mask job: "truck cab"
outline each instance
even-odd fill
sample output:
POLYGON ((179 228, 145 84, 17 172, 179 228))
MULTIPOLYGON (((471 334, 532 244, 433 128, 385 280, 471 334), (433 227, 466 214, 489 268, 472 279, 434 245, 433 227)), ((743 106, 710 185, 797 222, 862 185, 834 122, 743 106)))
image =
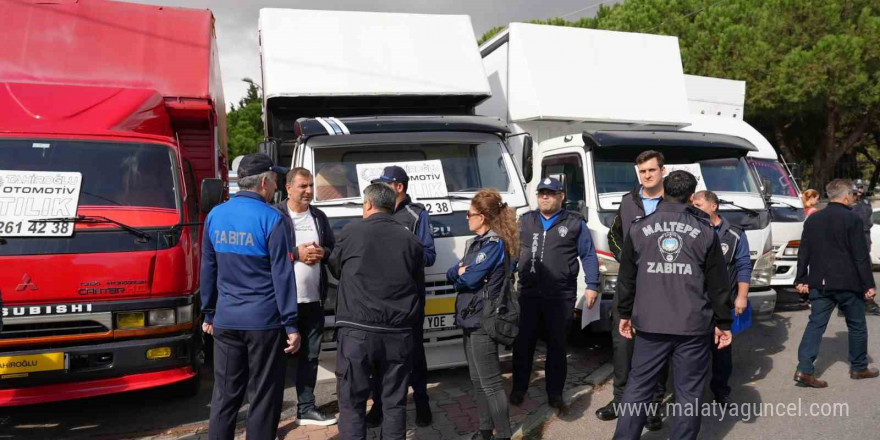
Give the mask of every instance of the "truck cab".
MULTIPOLYGON (((529 133, 531 137, 510 144, 526 178, 530 206, 535 206, 535 189, 541 178, 551 175, 563 176, 568 208, 584 212, 600 262, 600 319, 589 326, 594 331, 610 331, 610 313, 619 269, 606 238, 622 196, 639 185, 634 160, 641 150, 659 150, 666 156, 667 170, 684 169, 695 174, 705 188, 717 192, 728 204, 721 204, 722 216, 746 230, 754 269, 750 295, 756 315, 768 316, 775 307, 775 292, 769 286, 773 268, 771 249, 770 214, 755 172, 746 161, 746 155, 758 149, 747 139, 734 134, 703 129, 695 125, 688 104, 678 42, 676 37, 515 23, 481 46, 484 66, 492 88, 492 97, 477 108, 480 114, 496 116, 507 122, 514 134, 529 133), (559 61, 558 53, 578 54, 559 61), (558 49, 552 53, 545 48, 552 45, 558 49)), ((576 309, 583 310, 585 286, 581 276, 576 309)))
MULTIPOLYGON (((466 364, 461 342, 461 330, 453 326, 455 291, 444 275, 464 254, 466 241, 474 235, 468 228, 466 214, 473 196, 482 188, 497 188, 508 205, 524 211, 528 207, 521 173, 514 163, 509 146, 510 128, 498 118, 475 116, 475 107, 491 95, 468 16, 263 9, 260 16, 260 33, 266 138, 262 149, 287 167, 303 167, 313 172, 315 188, 313 205, 324 211, 337 235, 348 224, 362 219, 362 190, 389 165, 403 166, 410 177, 408 194, 429 211, 437 261, 426 269, 425 348, 429 370, 466 364)), ((321 364, 332 372, 336 281, 331 278, 326 309, 326 327, 321 364)))
POLYGON ((198 305, 201 223, 210 208, 221 201, 226 173, 225 121, 211 12, 94 0, 51 4, 17 3, 7 6, 0 23, 6 31, 6 50, 0 64, 0 255, 3 328, 0 334, 0 406, 27 405, 172 385, 188 395, 197 392, 204 355, 198 305), (115 20, 126 20, 132 27, 108 25, 115 20), (96 48, 96 38, 107 44, 96 48))

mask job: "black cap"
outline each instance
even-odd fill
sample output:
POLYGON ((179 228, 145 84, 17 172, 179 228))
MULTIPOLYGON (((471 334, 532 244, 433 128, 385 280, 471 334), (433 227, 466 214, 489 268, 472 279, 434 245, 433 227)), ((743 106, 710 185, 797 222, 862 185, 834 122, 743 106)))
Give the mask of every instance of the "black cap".
POLYGON ((379 183, 406 182, 409 180, 406 171, 402 167, 396 166, 389 166, 384 168, 382 175, 378 178, 371 181, 372 184, 379 183))
POLYGON ((548 190, 556 192, 562 192, 563 188, 561 183, 558 179, 547 177, 542 180, 537 187, 537 191, 544 190, 548 190))
POLYGON ((287 174, 289 169, 275 165, 269 156, 263 153, 254 153, 244 156, 241 160, 237 171, 237 175, 239 179, 246 177, 258 175, 268 171, 273 171, 280 174, 287 174))

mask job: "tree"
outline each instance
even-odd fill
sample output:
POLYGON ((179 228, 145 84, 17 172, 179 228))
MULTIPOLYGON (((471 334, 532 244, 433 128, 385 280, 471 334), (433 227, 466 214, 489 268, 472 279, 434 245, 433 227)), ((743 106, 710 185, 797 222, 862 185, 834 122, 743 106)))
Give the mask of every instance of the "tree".
POLYGON ((876 149, 869 134, 880 129, 880 11, 875 0, 630 0, 610 7, 600 7, 596 17, 570 22, 558 18, 534 23, 671 35, 679 37, 684 71, 690 74, 745 80, 747 84, 746 119, 776 145, 787 160, 807 165, 810 170, 810 187, 821 189, 832 176, 836 162, 845 154, 876 149))
POLYGON ((259 143, 264 139, 264 130, 262 118, 262 100, 261 91, 257 85, 249 79, 242 80, 249 84, 246 96, 239 101, 237 110, 234 103, 230 105, 230 109, 227 115, 227 125, 229 156, 230 163, 236 156, 257 152, 259 143))

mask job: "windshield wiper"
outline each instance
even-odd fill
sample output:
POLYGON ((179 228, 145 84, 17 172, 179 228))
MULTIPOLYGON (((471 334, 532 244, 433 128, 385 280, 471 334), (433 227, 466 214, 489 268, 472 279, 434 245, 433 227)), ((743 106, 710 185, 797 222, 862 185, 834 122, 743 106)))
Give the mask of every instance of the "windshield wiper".
POLYGON ((719 199, 719 204, 725 204, 733 206, 748 213, 750 216, 754 216, 756 217, 760 215, 759 212, 752 209, 741 206, 729 201, 719 199))
POLYGON ((464 200, 469 201, 473 199, 473 197, 472 196, 468 196, 455 194, 448 194, 446 198, 457 200, 464 200))
POLYGON ((150 234, 142 230, 130 226, 104 216, 90 216, 81 215, 73 217, 62 217, 31 220, 29 222, 36 223, 63 222, 92 224, 103 223, 109 223, 114 224, 138 237, 138 242, 143 243, 148 242, 151 238, 150 234))
POLYGON ((779 204, 784 205, 788 207, 793 210, 797 210, 801 208, 798 207, 790 204, 789 203, 777 200, 773 200, 772 203, 773 204, 779 204))

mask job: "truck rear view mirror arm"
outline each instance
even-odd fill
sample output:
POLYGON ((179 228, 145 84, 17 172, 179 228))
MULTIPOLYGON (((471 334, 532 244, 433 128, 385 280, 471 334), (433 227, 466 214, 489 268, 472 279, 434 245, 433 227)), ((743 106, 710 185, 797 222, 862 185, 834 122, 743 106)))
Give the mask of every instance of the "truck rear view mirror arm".
POLYGON ((210 178, 202 179, 201 190, 201 195, 199 201, 200 210, 205 214, 209 213, 211 209, 219 204, 222 200, 224 189, 224 183, 222 179, 210 178))

